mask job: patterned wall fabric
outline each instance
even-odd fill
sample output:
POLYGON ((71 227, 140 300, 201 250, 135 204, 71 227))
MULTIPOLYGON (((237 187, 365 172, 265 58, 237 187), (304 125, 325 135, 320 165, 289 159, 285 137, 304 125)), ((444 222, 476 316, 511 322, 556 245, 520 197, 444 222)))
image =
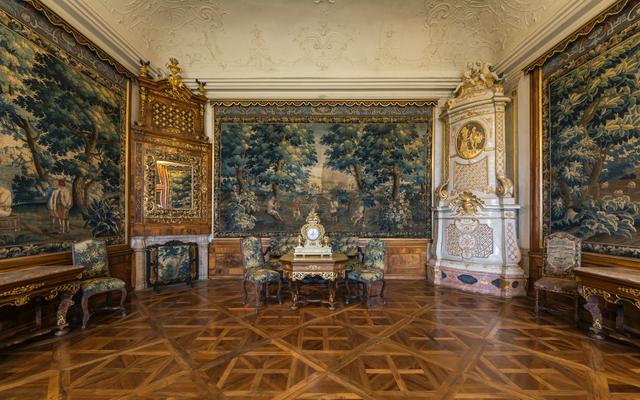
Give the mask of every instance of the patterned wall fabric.
POLYGON ((331 243, 332 251, 338 253, 344 254, 350 258, 354 258, 358 256, 358 248, 359 238, 350 236, 348 237, 339 237, 331 239, 331 243))
POLYGON ((298 237, 275 237, 270 240, 270 247, 269 254, 271 258, 277 258, 281 257, 286 254, 293 252, 298 243, 298 237))

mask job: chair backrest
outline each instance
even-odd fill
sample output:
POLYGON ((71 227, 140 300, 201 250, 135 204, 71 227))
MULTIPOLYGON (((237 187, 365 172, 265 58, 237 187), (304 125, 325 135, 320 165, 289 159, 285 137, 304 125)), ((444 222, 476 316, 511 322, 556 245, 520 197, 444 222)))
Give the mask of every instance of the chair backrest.
POLYGON ((246 237, 241 240, 241 249, 243 260, 243 266, 245 271, 249 269, 256 268, 262 266, 265 262, 264 255, 262 251, 261 239, 254 237, 246 237))
POLYGON ((363 263, 364 267, 370 269, 376 269, 384 272, 385 262, 385 256, 386 252, 384 242, 378 239, 371 239, 366 245, 364 250, 363 263))
POLYGON ((557 232, 546 237, 545 242, 545 247, 543 273, 545 276, 566 277, 573 277, 575 268, 581 265, 581 240, 573 235, 563 232, 557 232))
POLYGON ((270 246, 269 253, 270 257, 275 258, 281 257, 286 254, 294 251, 294 249, 297 245, 298 241, 297 237, 273 237, 270 241, 270 246))
POLYGON ((82 274, 82 279, 86 279, 105 276, 109 276, 108 260, 108 256, 105 242, 100 240, 90 239, 72 244, 72 257, 74 265, 80 265, 84 267, 84 270, 82 274))
POLYGON ((358 256, 359 250, 359 237, 338 237, 332 239, 331 242, 332 251, 346 255, 350 258, 354 258, 358 256))

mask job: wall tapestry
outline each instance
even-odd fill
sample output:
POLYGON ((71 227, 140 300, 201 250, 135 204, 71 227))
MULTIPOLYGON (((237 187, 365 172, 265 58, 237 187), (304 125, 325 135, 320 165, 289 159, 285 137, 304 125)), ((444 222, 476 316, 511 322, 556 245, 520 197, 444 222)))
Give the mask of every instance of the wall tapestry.
POLYGON ((216 172, 215 186, 216 204, 214 235, 220 237, 297 235, 309 210, 316 209, 329 234, 368 237, 431 237, 431 208, 433 103, 428 101, 400 102, 259 102, 214 104, 214 133, 216 172))
POLYGON ((640 256, 640 1, 620 1, 594 24, 583 29, 575 41, 568 43, 563 51, 550 58, 543 66, 543 146, 544 234, 563 230, 583 239, 585 251, 635 257, 640 256))
POLYGON ((125 244, 125 162, 127 89, 128 77, 122 68, 108 59, 104 54, 37 1, 0 1, 0 258, 5 258, 63 251, 74 241, 94 237, 105 239, 110 244, 125 244))

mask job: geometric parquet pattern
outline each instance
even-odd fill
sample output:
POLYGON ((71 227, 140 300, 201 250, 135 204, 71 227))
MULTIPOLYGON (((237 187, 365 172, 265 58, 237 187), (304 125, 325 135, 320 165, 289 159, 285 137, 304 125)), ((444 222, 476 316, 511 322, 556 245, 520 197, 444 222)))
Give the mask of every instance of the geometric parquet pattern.
POLYGON ((442 288, 434 288, 424 281, 388 281, 386 295, 389 304, 375 303, 370 312, 361 304, 340 307, 333 313, 323 306, 310 305, 291 312, 286 291, 283 305, 269 303, 258 315, 251 306, 242 306, 239 281, 196 282, 195 289, 182 285, 162 289, 160 295, 145 291, 130 295, 127 317, 106 313, 94 316, 85 332, 74 328, 68 336, 26 343, 0 352, 0 399, 402 399, 640 399, 640 350, 609 342, 595 342, 565 321, 543 313, 537 322, 533 317, 531 299, 504 300, 442 288))

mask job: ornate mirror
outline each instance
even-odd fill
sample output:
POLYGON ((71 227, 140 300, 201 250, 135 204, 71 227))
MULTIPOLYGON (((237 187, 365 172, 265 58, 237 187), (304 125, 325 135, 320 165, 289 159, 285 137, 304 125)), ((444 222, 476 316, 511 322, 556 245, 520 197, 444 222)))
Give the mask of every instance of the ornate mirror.
POLYGON ((193 197, 193 177, 194 173, 192 165, 164 160, 157 160, 155 167, 155 207, 162 209, 192 209, 194 204, 193 197))

